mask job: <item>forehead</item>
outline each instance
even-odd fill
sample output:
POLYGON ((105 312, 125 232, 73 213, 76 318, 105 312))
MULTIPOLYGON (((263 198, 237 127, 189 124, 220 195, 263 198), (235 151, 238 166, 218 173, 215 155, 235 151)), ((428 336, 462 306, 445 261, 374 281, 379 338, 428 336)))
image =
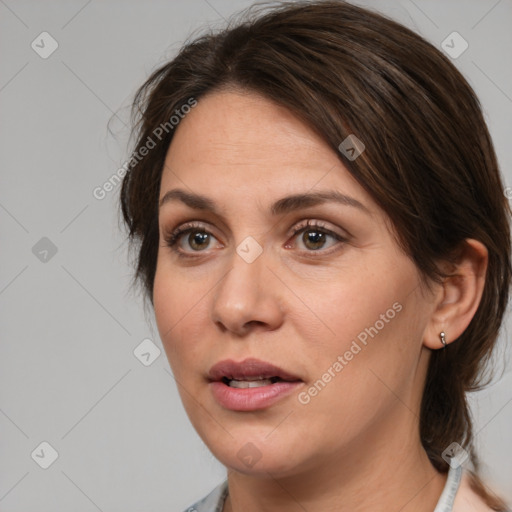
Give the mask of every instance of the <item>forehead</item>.
POLYGON ((217 149, 229 151, 229 144, 236 144, 241 151, 246 146, 262 145, 279 149, 282 154, 286 156, 287 147, 300 145, 304 145, 306 149, 318 146, 327 147, 323 140, 289 110, 262 96, 250 92, 218 91, 207 95, 199 100, 197 105, 183 120, 178 127, 174 138, 176 142, 179 138, 194 136, 199 144, 219 145, 217 149))
POLYGON ((178 167, 182 164, 197 167, 216 165, 229 166, 254 166, 265 167, 272 164, 288 164, 295 165, 301 159, 306 166, 310 161, 312 165, 326 162, 327 158, 334 163, 337 159, 323 140, 288 110, 254 93, 236 92, 215 92, 200 99, 197 106, 189 112, 179 124, 169 149, 166 162, 171 168, 178 167))
POLYGON ((174 187, 187 188, 191 191, 229 200, 235 192, 249 197, 259 195, 260 201, 280 195, 305 192, 315 188, 334 189, 346 194, 357 194, 361 200, 371 204, 371 199, 344 167, 338 154, 312 129, 285 108, 257 94, 246 92, 221 91, 209 94, 199 100, 198 105, 187 114, 177 127, 167 154, 162 179, 162 195, 169 189, 174 187))

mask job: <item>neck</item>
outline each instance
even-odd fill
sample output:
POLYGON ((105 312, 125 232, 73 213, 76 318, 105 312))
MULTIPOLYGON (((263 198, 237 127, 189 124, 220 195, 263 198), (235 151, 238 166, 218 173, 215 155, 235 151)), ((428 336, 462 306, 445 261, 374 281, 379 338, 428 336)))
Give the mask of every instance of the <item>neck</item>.
POLYGON ((229 493, 223 512, 268 512, 304 510, 311 512, 387 512, 391 510, 403 512, 433 512, 446 481, 446 475, 438 473, 431 464, 420 442, 417 425, 417 417, 399 403, 397 410, 400 417, 391 417, 385 426, 381 425, 373 432, 367 433, 352 443, 349 449, 343 449, 322 458, 321 463, 313 463, 306 469, 291 476, 281 477, 271 474, 253 476, 230 470, 228 476, 229 493))

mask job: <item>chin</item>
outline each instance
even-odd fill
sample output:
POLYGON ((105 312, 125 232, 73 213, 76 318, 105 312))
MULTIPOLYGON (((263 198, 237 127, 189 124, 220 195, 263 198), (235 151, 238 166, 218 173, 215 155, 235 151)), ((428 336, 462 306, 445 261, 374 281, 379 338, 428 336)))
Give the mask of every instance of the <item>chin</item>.
POLYGON ((276 437, 271 443, 270 439, 265 440, 263 436, 259 437, 248 435, 243 436, 238 434, 235 438, 221 444, 213 443, 206 439, 205 442, 212 453, 221 463, 229 469, 246 475, 268 477, 270 473, 274 477, 282 477, 291 476, 300 472, 305 454, 299 453, 296 448, 296 443, 292 443, 290 439, 276 437))

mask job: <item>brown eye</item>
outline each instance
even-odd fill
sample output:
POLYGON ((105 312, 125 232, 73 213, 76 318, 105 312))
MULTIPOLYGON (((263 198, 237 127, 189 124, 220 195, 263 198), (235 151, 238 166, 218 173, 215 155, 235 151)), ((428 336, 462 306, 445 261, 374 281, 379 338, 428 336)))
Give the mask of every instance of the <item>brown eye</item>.
POLYGON ((206 252, 206 249, 210 249, 212 244, 218 239, 202 226, 188 226, 186 225, 179 228, 172 233, 164 236, 167 246, 169 247, 180 256, 185 256, 188 252, 190 256, 194 253, 202 252, 206 252))
POLYGON ((348 240, 341 235, 333 231, 317 221, 308 221, 305 225, 304 223, 296 227, 293 234, 295 239, 295 247, 304 253, 312 253, 316 252, 320 255, 325 254, 331 249, 344 244, 348 240))
POLYGON ((320 249, 325 245, 326 239, 326 233, 321 232, 317 230, 308 230, 303 232, 302 237, 302 241, 307 248, 312 250, 316 250, 320 249))
POLYGON ((209 246, 210 237, 209 233, 197 231, 192 231, 187 238, 189 246, 195 251, 199 251, 209 246))

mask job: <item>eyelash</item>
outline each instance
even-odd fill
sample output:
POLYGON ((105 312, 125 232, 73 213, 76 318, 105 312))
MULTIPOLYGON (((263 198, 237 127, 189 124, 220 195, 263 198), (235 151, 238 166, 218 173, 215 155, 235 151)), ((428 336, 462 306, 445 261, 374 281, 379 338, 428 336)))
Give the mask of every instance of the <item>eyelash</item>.
POLYGON ((179 239, 183 236, 191 232, 196 231, 204 232, 213 236, 210 232, 205 229, 203 225, 191 222, 180 227, 164 237, 167 246, 171 248, 178 256, 183 257, 193 257, 183 253, 175 247, 179 239))
MULTIPOLYGON (((302 222, 292 230, 292 237, 295 238, 301 233, 314 229, 321 233, 333 237, 337 242, 341 242, 343 243, 348 241, 348 237, 344 237, 337 233, 327 228, 323 222, 314 220, 307 220, 306 222, 302 222)), ((328 249, 310 250, 300 251, 304 253, 308 253, 308 255, 315 255, 317 252, 319 256, 323 256, 328 255, 335 251, 336 251, 336 247, 328 249)))
MULTIPOLYGON (((163 236, 167 246, 181 258, 197 258, 202 251, 194 251, 199 254, 193 256, 184 252, 175 247, 181 237, 189 233, 196 231, 208 234, 215 238, 215 236, 209 231, 203 225, 199 223, 190 222, 180 227, 167 235, 163 236)), ((320 233, 328 235, 332 237, 339 242, 347 242, 348 239, 330 230, 320 221, 309 220, 296 226, 292 232, 292 237, 295 237, 302 232, 314 229, 318 230, 320 233)), ((334 251, 328 249, 326 250, 318 249, 320 250, 311 250, 301 251, 309 254, 316 253, 320 253, 324 256, 334 251)))

